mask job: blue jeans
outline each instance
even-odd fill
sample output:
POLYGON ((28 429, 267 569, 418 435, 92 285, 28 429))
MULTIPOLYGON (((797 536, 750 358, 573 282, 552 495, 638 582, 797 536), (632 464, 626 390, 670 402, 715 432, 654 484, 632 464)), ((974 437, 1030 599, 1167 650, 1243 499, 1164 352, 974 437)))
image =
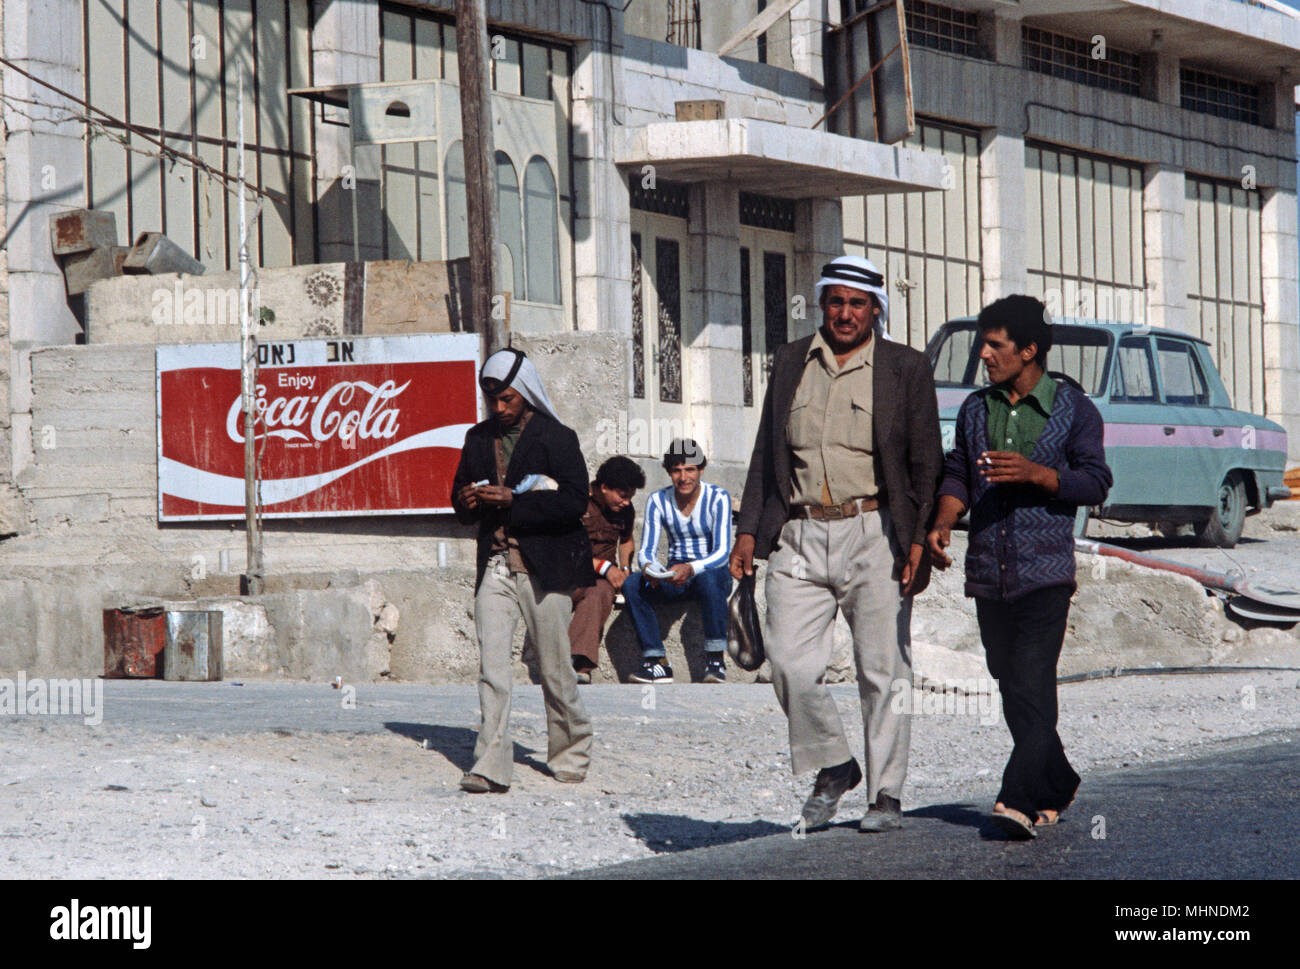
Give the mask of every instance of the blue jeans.
POLYGON ((727 642, 728 600, 733 582, 727 565, 723 564, 694 575, 681 587, 661 580, 656 588, 651 587, 641 571, 629 576, 622 586, 626 609, 635 628, 643 656, 649 660, 666 656, 661 633, 653 607, 655 603, 671 602, 689 596, 699 600, 702 610, 706 652, 719 653, 725 651, 727 642))

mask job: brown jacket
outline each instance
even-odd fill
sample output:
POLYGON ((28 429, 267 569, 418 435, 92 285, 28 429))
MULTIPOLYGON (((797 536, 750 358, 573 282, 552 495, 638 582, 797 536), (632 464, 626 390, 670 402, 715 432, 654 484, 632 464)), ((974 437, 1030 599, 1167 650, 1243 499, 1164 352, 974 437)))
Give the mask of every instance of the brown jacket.
MULTIPOLYGON (((905 345, 883 340, 876 346, 873 379, 873 429, 876 479, 890 511, 896 539, 895 560, 900 569, 912 544, 923 545, 934 514, 935 496, 942 473, 943 457, 936 396, 930 363, 922 353, 905 345)), ((804 366, 804 360, 812 340, 811 335, 776 350, 742 500, 736 532, 755 536, 755 557, 767 558, 789 516, 788 496, 791 488, 791 452, 785 428, 804 366)))

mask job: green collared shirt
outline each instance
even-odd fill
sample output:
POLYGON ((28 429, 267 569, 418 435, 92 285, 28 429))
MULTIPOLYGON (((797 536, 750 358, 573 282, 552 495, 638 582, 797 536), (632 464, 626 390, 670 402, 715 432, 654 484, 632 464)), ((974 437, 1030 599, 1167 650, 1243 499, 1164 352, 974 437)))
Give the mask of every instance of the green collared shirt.
POLYGON ((1046 424, 1055 400, 1058 384, 1044 372, 1029 394, 1012 404, 1004 387, 1000 385, 992 387, 985 398, 988 410, 987 429, 990 450, 1017 452, 1028 458, 1046 424))

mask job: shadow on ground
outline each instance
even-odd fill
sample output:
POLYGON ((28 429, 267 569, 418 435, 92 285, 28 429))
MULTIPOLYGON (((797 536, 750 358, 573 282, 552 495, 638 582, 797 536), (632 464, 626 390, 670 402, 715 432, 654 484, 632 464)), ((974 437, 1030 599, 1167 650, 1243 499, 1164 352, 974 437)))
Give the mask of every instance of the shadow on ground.
POLYGON ((756 821, 743 823, 713 822, 682 816, 653 813, 623 814, 623 820, 635 836, 655 853, 667 853, 685 851, 702 847, 735 843, 782 833, 787 833, 789 829, 784 826, 765 821, 756 821))
MULTIPOLYGON (((385 722, 384 727, 391 732, 407 738, 436 751, 460 771, 467 771, 474 765, 473 750, 478 731, 467 728, 404 722, 385 722)), ((550 773, 544 762, 532 756, 536 751, 514 742, 513 759, 515 763, 530 767, 544 774, 550 773)))
POLYGON ((904 812, 904 818, 933 819, 957 826, 976 828, 989 827, 988 812, 976 808, 969 803, 933 805, 904 812))

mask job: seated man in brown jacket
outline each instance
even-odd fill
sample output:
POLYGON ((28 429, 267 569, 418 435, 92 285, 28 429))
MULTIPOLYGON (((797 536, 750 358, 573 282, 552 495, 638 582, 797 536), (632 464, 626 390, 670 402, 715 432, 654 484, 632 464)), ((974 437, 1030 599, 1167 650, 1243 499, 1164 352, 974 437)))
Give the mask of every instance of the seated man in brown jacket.
POLYGON ((583 523, 592 546, 593 564, 598 576, 595 585, 577 588, 573 594, 574 609, 569 631, 573 664, 579 683, 591 683, 591 673, 598 665, 600 640, 616 596, 628 574, 635 545, 632 540, 635 512, 632 502, 637 490, 645 486, 645 472, 630 458, 618 455, 602 463, 590 487, 588 504, 583 523))

